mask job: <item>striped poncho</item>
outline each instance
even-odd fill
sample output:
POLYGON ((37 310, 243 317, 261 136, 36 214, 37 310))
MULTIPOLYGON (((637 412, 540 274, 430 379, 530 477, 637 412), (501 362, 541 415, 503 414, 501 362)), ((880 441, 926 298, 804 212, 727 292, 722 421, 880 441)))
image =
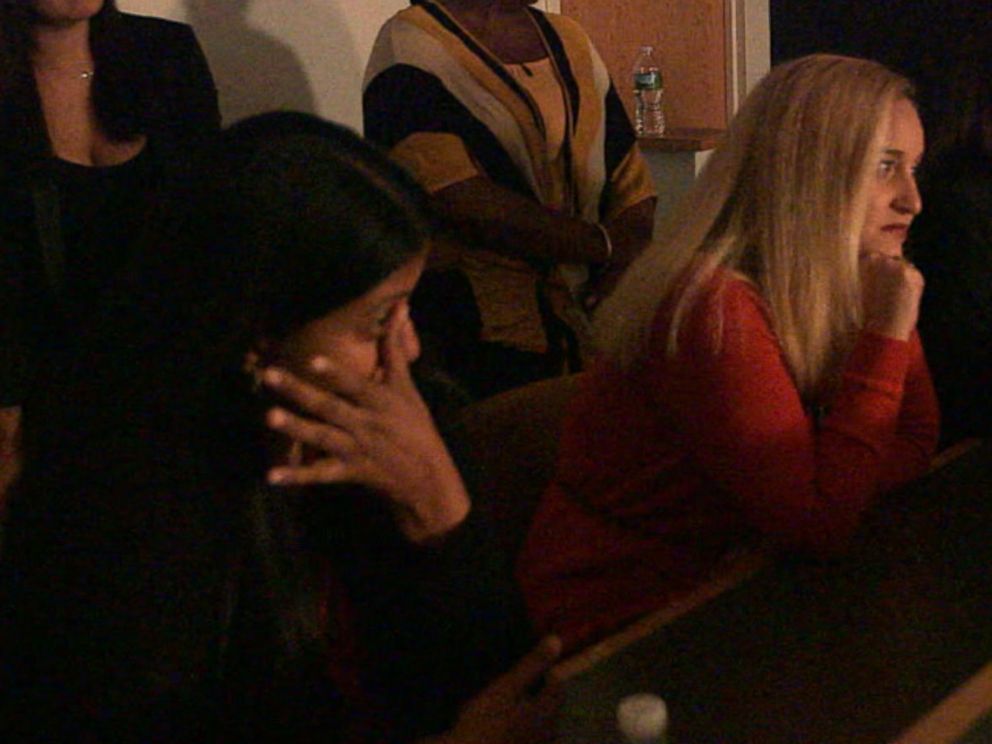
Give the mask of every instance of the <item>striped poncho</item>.
MULTIPOLYGON (((654 196, 654 189, 627 116, 602 61, 585 32, 572 19, 528 9, 541 36, 563 96, 564 140, 554 163, 548 156, 546 111, 504 65, 436 1, 419 0, 390 19, 379 32, 366 72, 363 96, 365 136, 383 146, 432 193, 479 175, 557 211, 595 223, 609 222, 631 206, 654 196)), ((470 280, 482 320, 482 339, 529 351, 545 352, 548 344, 549 309, 582 337, 585 319, 578 302, 587 267, 554 265, 537 251, 527 259, 498 254, 481 246, 468 246, 460 254, 460 264, 470 280)))

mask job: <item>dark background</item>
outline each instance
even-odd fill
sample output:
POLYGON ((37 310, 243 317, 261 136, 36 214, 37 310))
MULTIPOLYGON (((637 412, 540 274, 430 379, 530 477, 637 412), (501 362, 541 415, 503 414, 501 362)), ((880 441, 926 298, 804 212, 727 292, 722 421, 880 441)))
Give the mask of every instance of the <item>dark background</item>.
POLYGON ((929 98, 938 91, 940 79, 957 65, 968 64, 976 49, 992 45, 992 0, 770 0, 772 64, 813 52, 833 52, 876 59, 908 76, 916 82, 924 114, 929 110, 929 98))

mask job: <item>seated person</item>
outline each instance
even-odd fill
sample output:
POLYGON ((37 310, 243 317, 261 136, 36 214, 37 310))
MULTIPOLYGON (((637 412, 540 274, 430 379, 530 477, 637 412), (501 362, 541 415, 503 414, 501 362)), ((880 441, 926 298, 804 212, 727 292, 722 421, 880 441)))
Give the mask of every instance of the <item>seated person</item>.
POLYGON ((479 508, 475 506, 409 373, 419 344, 408 314, 408 300, 423 267, 430 218, 425 195, 398 167, 347 130, 302 114, 274 114, 247 120, 227 131, 209 170, 214 174, 188 201, 204 213, 184 227, 138 273, 146 277, 141 334, 162 344, 148 380, 148 394, 168 400, 187 427, 173 444, 186 468, 118 493, 68 476, 59 482, 27 472, 12 509, 3 573, 3 731, 29 730, 32 739, 54 741, 405 741, 442 732, 448 742, 528 741, 545 731, 553 694, 528 694, 557 653, 550 638, 506 672, 531 643, 522 608, 479 508))
POLYGON ((653 229, 654 187, 625 111, 603 63, 585 32, 571 18, 534 9, 532 0, 416 0, 382 27, 367 67, 363 101, 365 135, 384 147, 432 193, 458 241, 446 271, 432 272, 414 309, 427 321, 428 338, 440 338, 445 366, 478 397, 580 368, 588 345, 588 309, 611 288, 616 275, 648 243, 653 229))
POLYGON ((950 74, 941 66, 939 81, 928 93, 931 141, 921 180, 927 206, 910 234, 911 255, 927 276, 927 291, 920 310, 920 332, 927 347, 942 414, 942 436, 946 444, 965 437, 989 437, 992 433, 992 238, 992 53, 986 33, 977 31, 961 43, 956 72, 950 74))
POLYGON ((517 567, 530 612, 540 627, 562 633, 566 648, 587 642, 694 589, 736 548, 767 538, 783 547, 822 554, 842 548, 877 495, 926 471, 937 439, 938 416, 934 394, 915 324, 924 280, 901 253, 909 224, 922 207, 913 172, 923 153, 923 133, 906 80, 871 61, 817 54, 775 68, 750 95, 694 187, 657 242, 632 265, 596 317, 603 355, 566 417, 556 477, 544 495, 517 567))

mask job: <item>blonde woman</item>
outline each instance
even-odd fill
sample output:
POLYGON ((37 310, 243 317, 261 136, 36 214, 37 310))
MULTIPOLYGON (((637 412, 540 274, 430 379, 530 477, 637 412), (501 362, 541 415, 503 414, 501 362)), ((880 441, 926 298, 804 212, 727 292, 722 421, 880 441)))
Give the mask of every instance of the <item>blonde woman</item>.
POLYGON ((924 136, 907 81, 873 61, 816 54, 775 68, 748 98, 719 149, 659 241, 633 264, 596 319, 603 358, 574 402, 565 426, 557 473, 540 506, 517 568, 532 614, 541 628, 556 628, 573 647, 672 600, 702 582, 730 549, 761 539, 821 555, 841 548, 879 493, 924 473, 937 440, 938 414, 931 382, 915 326, 924 279, 901 255, 909 224, 922 207, 914 173, 923 152, 924 136))

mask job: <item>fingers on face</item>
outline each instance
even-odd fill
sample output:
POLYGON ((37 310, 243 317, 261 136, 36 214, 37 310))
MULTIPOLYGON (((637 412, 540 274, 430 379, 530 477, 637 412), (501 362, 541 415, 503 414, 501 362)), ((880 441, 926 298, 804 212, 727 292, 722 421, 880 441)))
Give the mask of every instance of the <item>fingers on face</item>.
POLYGON ((352 478, 348 464, 338 460, 328 460, 324 459, 311 464, 291 467, 277 467, 270 470, 267 477, 270 484, 283 486, 300 486, 346 482, 352 478))
POLYGON ((281 485, 305 485, 346 481, 354 477, 358 459, 355 454, 358 444, 352 432, 360 425, 361 411, 335 393, 321 389, 281 369, 268 369, 264 376, 265 383, 288 401, 293 402, 314 418, 299 415, 281 407, 272 408, 266 415, 266 425, 291 440, 315 450, 320 453, 316 460, 272 469, 268 475, 269 483, 281 485))
POLYGON ((267 424, 273 429, 293 440, 317 449, 321 452, 339 458, 348 458, 353 452, 355 443, 354 438, 345 430, 333 425, 304 418, 282 408, 274 408, 267 415, 267 424))
POLYGON ((271 469, 268 474, 268 482, 279 485, 304 485, 345 481, 353 477, 355 466, 353 462, 355 445, 354 439, 346 432, 336 427, 303 418, 281 408, 274 408, 267 415, 267 424, 293 441, 295 446, 307 446, 318 451, 321 455, 313 461, 292 464, 271 469))
POLYGON ((318 356, 311 360, 309 366, 311 371, 323 390, 360 405, 367 404, 372 396, 373 390, 369 380, 361 374, 333 362, 328 357, 318 356))
POLYGON ((902 273, 906 275, 923 278, 916 266, 908 259, 901 255, 895 255, 874 251, 863 251, 858 255, 862 266, 872 267, 876 270, 885 272, 902 273))
MULTIPOLYGON (((353 402, 364 395, 364 388, 350 386, 351 380, 340 383, 339 371, 322 364, 315 364, 314 372, 321 386, 306 381, 284 369, 270 368, 263 373, 263 380, 266 385, 289 402, 324 422, 344 428, 354 425, 357 414, 353 402)), ((324 358, 318 356, 315 363, 324 358)))

